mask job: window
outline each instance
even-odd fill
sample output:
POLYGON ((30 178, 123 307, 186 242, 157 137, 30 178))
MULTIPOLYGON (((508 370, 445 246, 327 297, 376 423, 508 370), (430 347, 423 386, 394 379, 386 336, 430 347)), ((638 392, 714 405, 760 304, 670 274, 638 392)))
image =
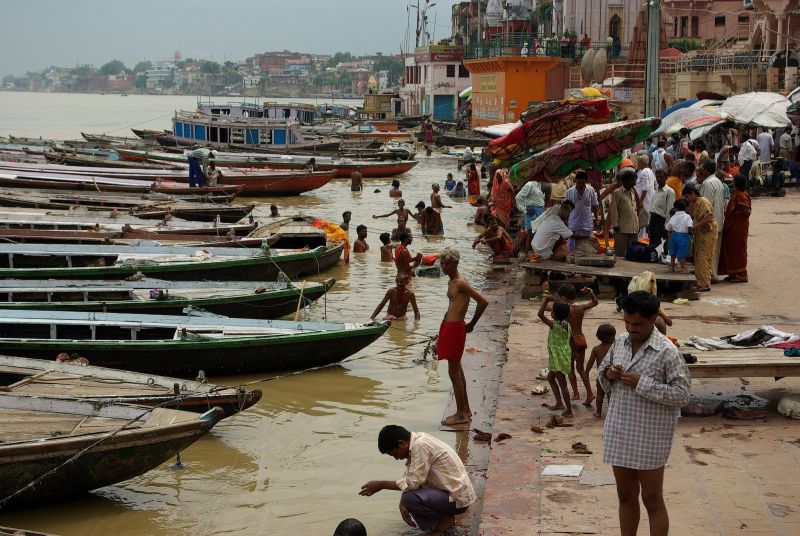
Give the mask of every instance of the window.
POLYGON ((726 18, 723 14, 723 16, 715 16, 714 23, 715 21, 715 27, 722 27, 724 28, 726 24, 726 18))
POLYGON ((673 37, 678 37, 678 18, 676 17, 674 17, 673 22, 673 37))
POLYGON ((697 37, 699 34, 699 17, 697 16, 692 16, 691 19, 691 37, 697 37))
POLYGON ((459 70, 458 77, 461 78, 469 78, 470 74, 467 68, 463 65, 459 65, 459 70))
POLYGON ((680 37, 686 37, 687 35, 688 23, 688 17, 686 16, 682 16, 680 20, 680 37))
POLYGON ((446 66, 446 77, 451 78, 455 77, 455 65, 450 64, 446 66))
POLYGON ((746 24, 749 23, 749 15, 739 15, 738 18, 738 22, 746 24))

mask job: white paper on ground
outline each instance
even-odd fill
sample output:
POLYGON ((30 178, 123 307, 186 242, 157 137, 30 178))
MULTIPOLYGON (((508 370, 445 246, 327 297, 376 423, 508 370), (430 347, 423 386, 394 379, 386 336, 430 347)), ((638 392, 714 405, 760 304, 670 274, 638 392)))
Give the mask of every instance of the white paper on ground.
POLYGON ((542 470, 541 476, 552 476, 575 477, 579 477, 583 469, 583 465, 548 465, 542 470))

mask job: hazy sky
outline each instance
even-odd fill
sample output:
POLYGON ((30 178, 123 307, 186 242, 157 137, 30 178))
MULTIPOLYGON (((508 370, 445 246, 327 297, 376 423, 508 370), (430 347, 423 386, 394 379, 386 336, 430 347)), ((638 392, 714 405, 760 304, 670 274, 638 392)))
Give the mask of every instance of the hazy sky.
MULTIPOLYGON (((119 59, 129 67, 144 59, 153 61, 170 57, 174 50, 180 50, 184 57, 211 59, 215 61, 240 60, 259 52, 288 49, 295 51, 322 53, 345 51, 362 54, 375 52, 398 53, 406 35, 408 0, 133 0, 125 2, 117 0, 2 0, 0 6, 3 16, 3 52, 0 56, 0 75, 37 71, 52 65, 72 67, 77 63, 99 66, 112 59, 119 59)), ((437 40, 450 35, 450 12, 453 0, 436 0, 437 5, 429 10, 430 32, 437 40)), ((412 8, 412 41, 415 16, 412 8)))

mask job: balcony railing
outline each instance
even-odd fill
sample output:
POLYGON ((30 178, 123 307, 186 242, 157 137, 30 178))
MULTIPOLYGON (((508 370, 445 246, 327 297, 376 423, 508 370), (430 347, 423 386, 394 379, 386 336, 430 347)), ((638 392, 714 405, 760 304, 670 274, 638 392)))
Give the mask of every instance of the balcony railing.
POLYGON ((588 49, 606 49, 608 59, 613 60, 628 57, 628 47, 622 45, 618 42, 608 45, 604 43, 590 43, 588 48, 579 41, 567 41, 542 35, 532 34, 510 33, 479 45, 467 45, 465 52, 465 59, 476 59, 498 57, 547 57, 580 60, 588 49))

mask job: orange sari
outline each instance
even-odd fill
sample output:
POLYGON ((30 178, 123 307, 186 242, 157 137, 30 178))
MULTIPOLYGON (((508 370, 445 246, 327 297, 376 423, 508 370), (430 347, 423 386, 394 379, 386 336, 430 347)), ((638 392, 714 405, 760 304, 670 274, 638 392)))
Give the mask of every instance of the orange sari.
POLYGON ((737 280, 746 282, 748 278, 747 271, 747 241, 749 229, 749 219, 751 212, 751 201, 749 196, 746 192, 735 190, 732 195, 726 207, 722 238, 722 243, 719 260, 718 273, 728 275, 737 280))
POLYGON ((496 217, 505 229, 510 229, 510 216, 515 204, 515 194, 513 186, 508 179, 508 171, 505 169, 499 169, 495 174, 495 180, 492 186, 491 198, 495 203, 496 217))

